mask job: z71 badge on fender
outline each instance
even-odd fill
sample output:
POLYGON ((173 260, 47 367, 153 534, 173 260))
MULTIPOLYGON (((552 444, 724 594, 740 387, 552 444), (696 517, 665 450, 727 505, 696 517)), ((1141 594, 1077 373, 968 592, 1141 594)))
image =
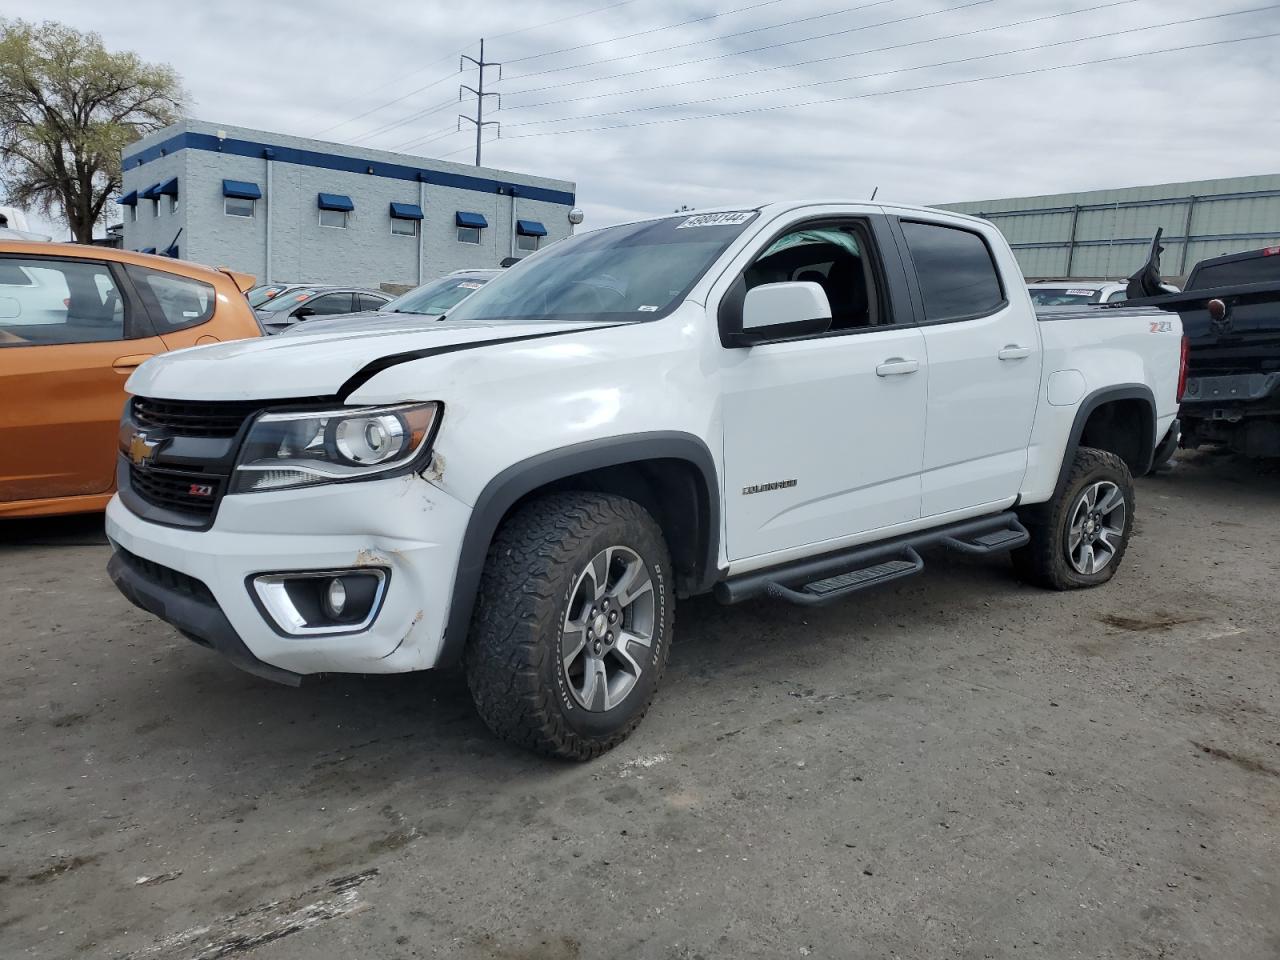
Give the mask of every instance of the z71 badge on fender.
POLYGON ((798 482, 795 478, 786 480, 753 485, 745 486, 742 491, 743 495, 749 495, 783 489, 796 487, 798 482))

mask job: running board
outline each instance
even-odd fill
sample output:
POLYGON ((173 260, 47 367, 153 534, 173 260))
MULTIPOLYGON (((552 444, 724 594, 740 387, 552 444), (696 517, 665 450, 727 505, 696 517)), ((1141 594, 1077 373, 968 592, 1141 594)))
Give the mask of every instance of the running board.
POLYGON ((731 578, 716 585, 714 593, 721 603, 730 604, 765 595, 806 606, 823 605, 868 588, 918 573, 924 565, 917 549, 938 546, 966 554, 982 556, 1009 551, 1029 543, 1030 535, 1012 511, 997 515, 970 520, 800 561, 731 578))

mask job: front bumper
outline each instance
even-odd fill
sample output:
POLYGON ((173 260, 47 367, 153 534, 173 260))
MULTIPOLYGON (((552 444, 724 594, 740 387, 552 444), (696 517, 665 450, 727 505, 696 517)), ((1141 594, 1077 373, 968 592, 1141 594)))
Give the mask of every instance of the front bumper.
POLYGON ((438 662, 448 615, 459 549, 471 509, 416 475, 389 479, 224 497, 212 529, 201 531, 149 523, 127 509, 117 495, 107 507, 106 532, 117 550, 108 571, 126 597, 249 671, 283 682, 296 683, 301 676, 322 673, 395 673, 431 668, 438 662), (390 572, 388 587, 376 619, 364 630, 342 634, 288 635, 277 629, 254 600, 250 581, 258 574, 378 567, 390 572))

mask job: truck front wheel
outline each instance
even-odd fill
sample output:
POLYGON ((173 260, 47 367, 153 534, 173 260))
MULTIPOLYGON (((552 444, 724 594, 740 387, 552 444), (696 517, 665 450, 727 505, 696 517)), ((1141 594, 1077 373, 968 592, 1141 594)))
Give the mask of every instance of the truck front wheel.
POLYGON ((621 497, 595 493, 566 493, 546 496, 522 505, 503 523, 490 547, 473 617, 465 662, 468 683, 479 712, 492 731, 501 738, 550 756, 586 760, 617 746, 638 725, 651 702, 667 660, 673 613, 668 552, 659 526, 639 504, 621 497))
POLYGON ((1116 455, 1096 448, 1079 448, 1063 489, 1052 501, 1023 511, 1022 521, 1032 535, 1029 544, 1013 552, 1014 570, 1022 580, 1050 589, 1063 590, 1095 586, 1109 581, 1121 563, 1132 531, 1134 518, 1134 485, 1128 466, 1116 455))

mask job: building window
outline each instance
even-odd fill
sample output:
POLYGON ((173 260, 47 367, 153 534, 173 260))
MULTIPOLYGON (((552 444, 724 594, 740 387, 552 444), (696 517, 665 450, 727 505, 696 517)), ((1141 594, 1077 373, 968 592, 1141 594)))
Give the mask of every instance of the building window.
POLYGON ((175 194, 171 194, 169 197, 169 214, 176 214, 179 208, 179 197, 175 194))
POLYGON ((153 217, 158 218, 160 214, 160 210, 161 204, 160 199, 157 197, 153 199, 153 217))
POLYGON ((348 211, 344 210, 326 209, 323 208, 319 210, 319 225, 325 227, 342 228, 346 228, 348 224, 348 211))
POLYGON ((224 198, 224 213, 228 216, 248 218, 253 218, 255 214, 256 200, 229 196, 224 198))
POLYGON ((391 218, 391 233, 395 235, 413 237, 417 236, 418 230, 418 221, 413 219, 391 218))
POLYGON ((537 250, 539 246, 540 237, 518 234, 516 240, 516 245, 518 250, 528 252, 533 252, 537 250))
POLYGON ((137 208, 135 204, 128 207, 128 218, 129 222, 137 222, 137 208))
POLYGON ((474 244, 478 245, 481 241, 481 229, 470 227, 458 227, 457 232, 457 238, 460 243, 474 244))

